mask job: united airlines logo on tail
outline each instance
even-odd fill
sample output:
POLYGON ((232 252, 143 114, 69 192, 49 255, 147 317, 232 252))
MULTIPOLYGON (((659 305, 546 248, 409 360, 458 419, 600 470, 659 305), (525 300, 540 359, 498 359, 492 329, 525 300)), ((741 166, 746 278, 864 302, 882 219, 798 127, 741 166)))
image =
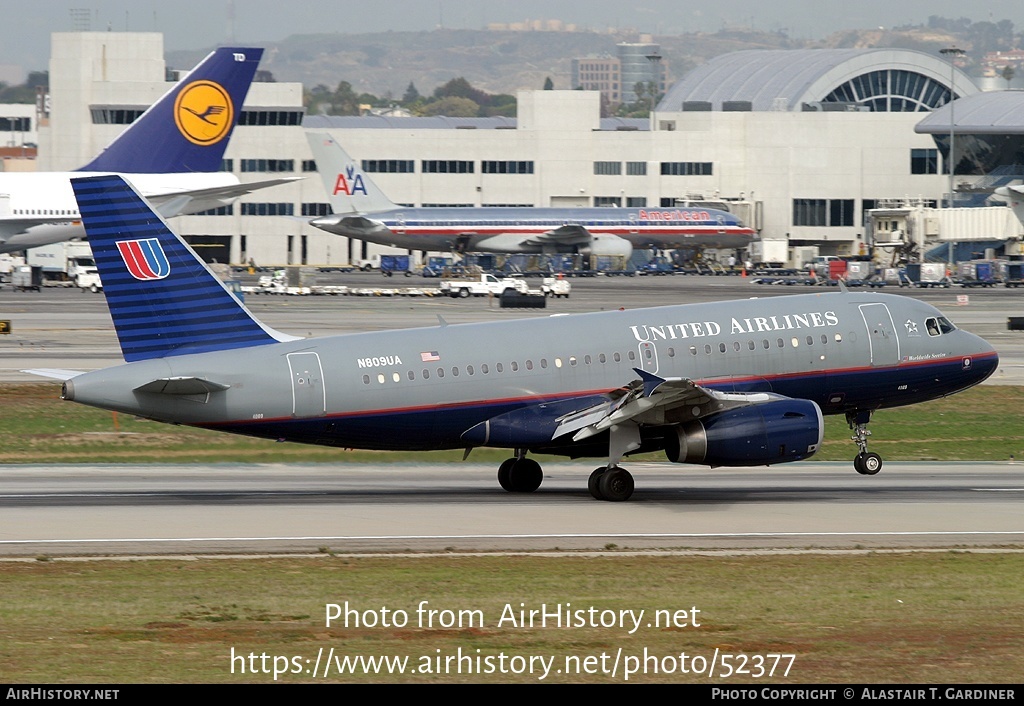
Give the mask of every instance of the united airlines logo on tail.
POLYGON ((345 174, 338 174, 335 185, 333 195, 343 193, 349 197, 361 192, 364 196, 368 195, 367 190, 362 175, 356 172, 354 165, 350 165, 346 167, 345 174))
POLYGON ((170 264, 157 238, 120 241, 116 245, 126 266, 132 276, 138 280, 157 280, 165 278, 170 274, 170 264))
POLYGON ((227 136, 233 124, 234 113, 231 99, 226 89, 217 83, 207 80, 199 80, 191 83, 181 89, 175 101, 174 112, 175 123, 183 136, 194 144, 203 146, 216 144, 227 136))

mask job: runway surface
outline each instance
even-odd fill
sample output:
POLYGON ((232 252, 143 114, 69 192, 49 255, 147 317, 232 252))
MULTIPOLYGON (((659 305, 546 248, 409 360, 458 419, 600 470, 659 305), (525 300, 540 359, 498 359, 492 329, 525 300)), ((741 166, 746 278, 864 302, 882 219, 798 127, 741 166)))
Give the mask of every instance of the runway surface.
POLYGON ((623 504, 593 501, 585 488, 590 464, 548 464, 542 488, 533 494, 508 494, 498 487, 493 467, 473 464, 372 466, 288 465, 80 466, 0 466, 0 556, 229 553, 513 550, 700 549, 1024 547, 1024 466, 1004 463, 889 463, 877 477, 858 476, 849 464, 829 462, 743 470, 703 470, 659 464, 629 464, 638 485, 634 497, 623 504))

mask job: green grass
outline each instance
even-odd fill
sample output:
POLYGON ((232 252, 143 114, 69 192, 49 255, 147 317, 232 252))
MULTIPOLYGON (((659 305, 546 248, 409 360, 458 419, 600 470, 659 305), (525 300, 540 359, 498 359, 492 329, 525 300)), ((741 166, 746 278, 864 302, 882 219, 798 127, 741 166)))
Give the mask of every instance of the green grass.
MULTIPOLYGON (((634 675, 636 682, 761 683, 895 683, 1020 682, 1019 656, 1024 650, 1024 601, 1019 584, 1024 567, 1022 554, 931 553, 744 557, 627 556, 571 557, 541 556, 339 557, 75 562, 54 561, 7 564, 0 573, 0 667, 8 683, 51 682, 273 682, 273 675, 231 672, 230 651, 315 659, 320 648, 341 655, 407 655, 413 660, 456 653, 554 656, 561 666, 566 656, 635 655, 687 655, 795 653, 789 677, 712 679, 679 673, 634 675), (522 602, 529 608, 568 602, 575 609, 645 610, 642 627, 633 634, 615 627, 548 628, 497 625, 506 603, 518 610, 522 602), (405 610, 410 623, 401 627, 325 625, 326 604, 347 602, 359 611, 405 610), (479 610, 484 620, 447 628, 418 626, 415 609, 425 599, 435 610, 479 610), (697 607, 699 627, 646 627, 654 610, 688 610, 697 607)), ((537 682, 531 674, 358 675, 329 678, 333 682, 537 682)), ((620 674, 549 675, 547 682, 623 682, 620 674)), ((310 674, 285 674, 278 682, 313 681, 310 674)))
MULTIPOLYGON (((0 437, 5 440, 3 463, 152 462, 375 462, 394 461, 448 462, 462 459, 462 450, 439 452, 367 452, 276 442, 141 420, 59 400, 59 386, 48 384, 11 384, 0 386, 0 437)), ((871 422, 870 448, 888 460, 1003 460, 1024 457, 1024 401, 1024 388, 1005 386, 979 386, 953 397, 913 406, 879 411, 871 422)), ((849 461, 857 450, 850 440, 851 433, 842 417, 826 417, 825 443, 815 459, 849 461)), ((509 454, 501 449, 480 449, 473 451, 473 460, 499 462, 509 454)), ((645 458, 662 460, 662 454, 653 454, 645 458)))

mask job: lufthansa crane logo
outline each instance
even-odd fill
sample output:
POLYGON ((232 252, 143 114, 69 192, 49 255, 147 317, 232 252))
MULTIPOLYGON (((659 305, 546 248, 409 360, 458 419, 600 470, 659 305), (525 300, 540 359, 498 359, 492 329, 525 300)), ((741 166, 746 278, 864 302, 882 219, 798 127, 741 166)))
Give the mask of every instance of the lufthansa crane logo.
POLYGON ((227 136, 233 124, 234 111, 230 96, 222 86, 212 81, 202 80, 187 84, 179 93, 174 105, 174 116, 176 125, 184 137, 195 144, 203 146, 215 144, 227 136))

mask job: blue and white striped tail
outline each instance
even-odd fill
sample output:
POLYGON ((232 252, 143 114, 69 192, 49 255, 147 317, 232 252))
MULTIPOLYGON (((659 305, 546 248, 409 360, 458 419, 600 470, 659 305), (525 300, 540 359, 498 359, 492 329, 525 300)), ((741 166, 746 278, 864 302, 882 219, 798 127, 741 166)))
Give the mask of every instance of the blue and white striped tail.
POLYGON ((147 359, 256 346, 293 339, 262 325, 221 283, 187 244, 175 234, 141 196, 121 176, 109 175, 72 179, 72 184, 125 360, 129 362, 147 359))

